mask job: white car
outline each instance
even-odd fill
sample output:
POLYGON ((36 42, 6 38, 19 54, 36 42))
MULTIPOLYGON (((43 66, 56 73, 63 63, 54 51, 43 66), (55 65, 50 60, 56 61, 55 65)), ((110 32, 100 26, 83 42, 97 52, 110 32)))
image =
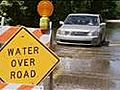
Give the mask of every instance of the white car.
POLYGON ((59 21, 61 22, 59 23, 63 25, 59 28, 58 29, 56 33, 56 42, 59 44, 68 44, 83 45, 90 45, 97 46, 104 42, 106 38, 106 23, 103 22, 102 17, 98 14, 69 14, 63 23, 63 21, 59 21))

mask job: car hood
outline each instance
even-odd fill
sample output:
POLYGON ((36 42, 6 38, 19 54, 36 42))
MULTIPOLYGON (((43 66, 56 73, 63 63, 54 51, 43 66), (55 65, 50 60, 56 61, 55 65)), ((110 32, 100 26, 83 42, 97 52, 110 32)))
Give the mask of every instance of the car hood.
POLYGON ((59 30, 72 31, 80 31, 87 32, 92 31, 100 28, 98 27, 100 26, 96 26, 82 25, 62 25, 59 29, 59 30))

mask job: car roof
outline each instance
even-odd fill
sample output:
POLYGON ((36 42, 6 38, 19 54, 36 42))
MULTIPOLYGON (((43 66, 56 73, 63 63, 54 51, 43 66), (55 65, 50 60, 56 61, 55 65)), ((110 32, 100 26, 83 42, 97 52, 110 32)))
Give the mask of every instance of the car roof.
POLYGON ((101 14, 91 14, 79 13, 73 13, 75 14, 70 14, 67 16, 77 16, 82 15, 85 16, 83 15, 88 16, 97 16, 97 17, 101 14))

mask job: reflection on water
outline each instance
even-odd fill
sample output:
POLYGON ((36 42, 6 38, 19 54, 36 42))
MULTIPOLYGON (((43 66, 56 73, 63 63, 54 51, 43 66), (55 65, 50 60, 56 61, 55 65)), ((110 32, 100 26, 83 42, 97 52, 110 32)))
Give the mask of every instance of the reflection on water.
POLYGON ((56 46, 55 50, 58 55, 61 59, 60 68, 62 73, 55 80, 56 83, 58 83, 55 90, 79 90, 79 88, 84 88, 88 90, 120 90, 120 47, 120 24, 117 24, 113 25, 113 24, 107 26, 108 36, 108 40, 110 40, 110 46, 108 47, 102 46, 104 47, 97 47, 79 46, 72 46, 60 45, 56 46), (58 87, 61 88, 66 88, 64 89, 58 89, 58 87), (118 46, 115 46, 116 45, 118 46))
POLYGON ((55 83, 60 83, 55 87, 60 88, 55 90, 62 90, 60 89, 65 90, 76 90, 83 89, 87 90, 85 89, 90 90, 108 90, 108 86, 112 87, 113 85, 114 87, 114 83, 111 81, 107 79, 91 78, 93 77, 90 78, 82 76, 84 77, 73 76, 71 75, 72 76, 68 75, 61 75, 63 76, 59 76, 55 83), (62 89, 65 88, 66 87, 66 89, 62 89))
POLYGON ((120 90, 120 81, 113 80, 114 85, 112 86, 110 90, 120 90))
POLYGON ((62 61, 60 64, 62 69, 63 67, 64 72, 65 71, 71 72, 74 73, 78 72, 76 73, 81 72, 90 72, 103 73, 107 73, 109 66, 109 61, 107 60, 101 60, 97 59, 99 60, 91 59, 76 59, 75 57, 73 61, 73 58, 65 57, 66 58, 61 58, 61 62, 62 61))
POLYGON ((118 74, 116 73, 120 74, 120 68, 119 70, 120 66, 120 61, 110 61, 111 65, 110 63, 110 68, 112 72, 113 73, 115 73, 118 74))

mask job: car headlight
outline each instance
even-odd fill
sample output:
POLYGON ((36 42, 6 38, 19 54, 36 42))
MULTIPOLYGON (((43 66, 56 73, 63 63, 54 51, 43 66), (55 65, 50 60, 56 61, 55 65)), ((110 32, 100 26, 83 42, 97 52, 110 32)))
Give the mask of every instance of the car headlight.
POLYGON ((67 35, 71 32, 67 31, 58 30, 57 34, 63 35, 67 35))
POLYGON ((88 35, 91 36, 98 36, 99 34, 99 32, 97 31, 92 31, 94 32, 89 32, 88 35))

